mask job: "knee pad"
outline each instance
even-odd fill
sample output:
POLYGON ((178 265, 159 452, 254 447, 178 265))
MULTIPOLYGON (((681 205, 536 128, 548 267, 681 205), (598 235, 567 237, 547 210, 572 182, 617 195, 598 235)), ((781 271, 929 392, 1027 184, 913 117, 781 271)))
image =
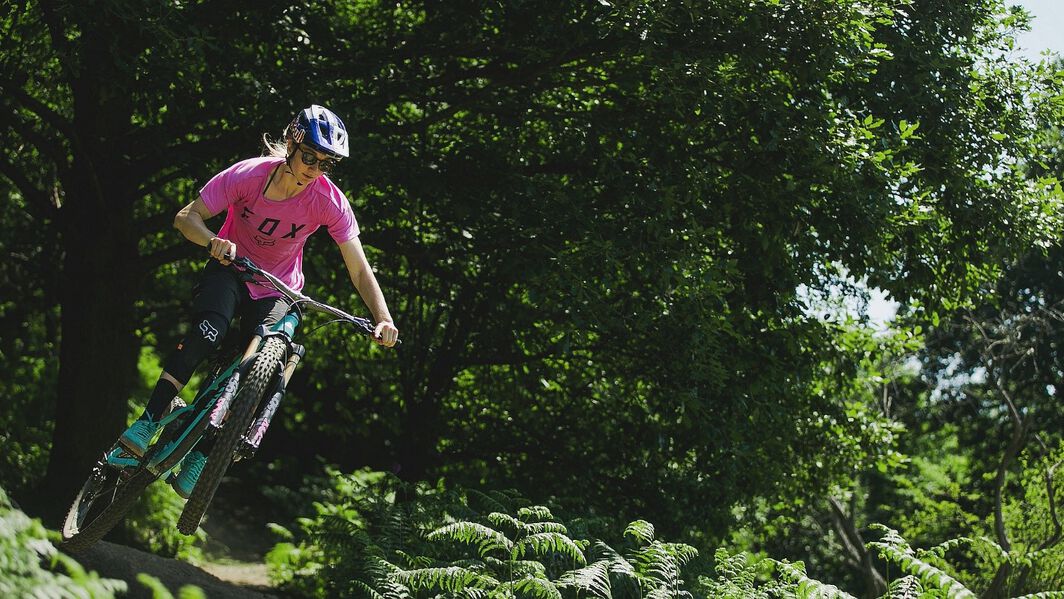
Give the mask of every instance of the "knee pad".
POLYGON ((229 320, 222 315, 214 312, 203 312, 194 317, 192 325, 183 341, 179 344, 176 351, 170 355, 164 363, 164 370, 180 382, 186 384, 197 367, 209 354, 219 346, 229 329, 229 320))

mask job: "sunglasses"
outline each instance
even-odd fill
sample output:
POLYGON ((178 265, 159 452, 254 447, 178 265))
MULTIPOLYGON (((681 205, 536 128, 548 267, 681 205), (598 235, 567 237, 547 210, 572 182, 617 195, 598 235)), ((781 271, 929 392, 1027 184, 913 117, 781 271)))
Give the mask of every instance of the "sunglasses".
POLYGON ((340 159, 330 158, 320 159, 313 151, 306 149, 302 146, 300 146, 301 157, 302 163, 308 166, 312 166, 317 165, 318 169, 324 173, 330 172, 338 163, 340 159))

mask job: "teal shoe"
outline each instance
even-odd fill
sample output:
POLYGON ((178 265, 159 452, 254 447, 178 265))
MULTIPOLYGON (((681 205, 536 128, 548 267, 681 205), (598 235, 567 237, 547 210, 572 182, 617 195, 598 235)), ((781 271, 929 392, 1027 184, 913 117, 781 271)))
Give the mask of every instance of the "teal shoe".
POLYGON ((178 495, 185 499, 189 498, 207 461, 207 456, 200 452, 193 450, 182 460, 180 473, 173 480, 171 485, 178 495))
POLYGON ((146 419, 138 419, 130 425, 130 427, 119 437, 119 444, 129 452, 137 457, 143 457, 148 445, 161 427, 160 423, 146 419))

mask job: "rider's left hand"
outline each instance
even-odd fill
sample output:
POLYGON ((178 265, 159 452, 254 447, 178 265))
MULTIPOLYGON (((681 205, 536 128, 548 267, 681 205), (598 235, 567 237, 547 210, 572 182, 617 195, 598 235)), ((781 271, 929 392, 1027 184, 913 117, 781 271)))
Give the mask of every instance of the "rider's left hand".
POLYGON ((374 333, 374 340, 380 345, 387 347, 393 347, 396 343, 399 331, 391 321, 382 321, 377 324, 374 333))

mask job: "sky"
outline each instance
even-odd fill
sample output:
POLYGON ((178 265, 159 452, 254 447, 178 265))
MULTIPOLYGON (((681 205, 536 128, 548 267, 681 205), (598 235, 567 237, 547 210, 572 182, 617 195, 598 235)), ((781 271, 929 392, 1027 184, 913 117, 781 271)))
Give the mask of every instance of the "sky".
POLYGON ((1050 49, 1064 56, 1064 0, 1014 0, 1008 4, 1021 6, 1034 16, 1032 30, 1018 36, 1017 45, 1023 55, 1029 58, 1037 60, 1043 50, 1050 49))
MULTIPOLYGON (((1064 0, 1013 0, 1007 4, 1021 6, 1034 16, 1030 31, 1017 36, 1017 55, 1036 61, 1041 59, 1042 52, 1048 49, 1064 57, 1064 0)), ((878 290, 872 289, 872 297, 868 306, 868 315, 874 326, 881 327, 895 315, 897 304, 885 298, 884 294, 878 290)))

